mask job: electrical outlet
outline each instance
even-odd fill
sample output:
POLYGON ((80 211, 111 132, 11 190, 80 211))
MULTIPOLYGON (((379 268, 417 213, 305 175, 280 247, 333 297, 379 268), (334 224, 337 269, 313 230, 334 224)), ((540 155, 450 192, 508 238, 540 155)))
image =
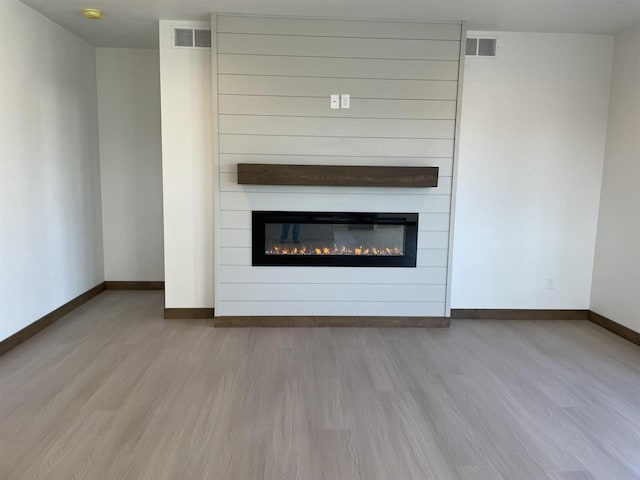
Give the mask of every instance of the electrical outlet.
POLYGON ((345 109, 349 109, 350 107, 350 94, 341 94, 340 99, 341 97, 341 108, 345 109))
POLYGON ((340 109, 340 95, 338 94, 331 94, 330 97, 330 108, 333 109, 340 109))
POLYGON ((556 282, 555 278, 547 278, 546 283, 546 289, 549 290, 555 290, 556 286, 556 282))

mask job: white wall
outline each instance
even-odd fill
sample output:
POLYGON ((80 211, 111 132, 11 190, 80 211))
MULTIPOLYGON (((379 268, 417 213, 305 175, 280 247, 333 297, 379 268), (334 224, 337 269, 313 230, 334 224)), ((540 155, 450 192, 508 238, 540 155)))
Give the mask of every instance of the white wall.
POLYGON ((640 26, 616 35, 608 130, 597 239, 591 306, 592 310, 640 333, 640 255, 637 250, 640 245, 640 126, 640 66, 640 26))
POLYGON ((460 48, 461 25, 393 22, 334 20, 217 15, 218 72, 220 219, 220 292, 216 315, 368 315, 445 316, 445 308, 452 170, 460 48), (417 212, 420 216, 418 238, 417 268, 253 267, 251 259, 251 214, 253 210, 417 212), (264 163, 440 166, 439 187, 430 189, 257 186, 237 185, 237 163, 264 163), (349 93, 352 100, 350 110, 330 110, 330 93, 349 93))
POLYGON ((589 305, 598 210, 606 131, 613 42, 611 37, 600 36, 493 32, 489 35, 498 37, 499 51, 496 59, 466 58, 456 202, 452 283, 452 308, 588 309, 589 305), (556 289, 547 289, 547 278, 556 281, 556 289))
POLYGON ((156 50, 97 48, 96 53, 99 131, 104 249, 105 280, 146 281, 163 280, 162 173, 160 110, 160 87, 159 54, 156 50))
POLYGON ((0 29, 5 39, 0 47, 0 180, 0 340, 9 336, 104 280, 103 267, 97 115, 95 50, 92 46, 15 0, 0 0, 0 29))
POLYGON ((195 27, 208 27, 210 23, 160 21, 160 61, 161 81, 163 204, 165 277, 165 305, 169 308, 212 308, 214 304, 213 211, 214 205, 211 106, 211 49, 172 48, 172 27, 181 25, 195 27))

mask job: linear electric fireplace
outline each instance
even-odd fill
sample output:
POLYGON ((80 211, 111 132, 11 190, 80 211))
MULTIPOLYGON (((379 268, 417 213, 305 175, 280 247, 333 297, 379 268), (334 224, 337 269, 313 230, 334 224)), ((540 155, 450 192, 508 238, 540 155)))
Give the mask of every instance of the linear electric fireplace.
POLYGON ((297 212, 267 211, 253 211, 252 216, 252 265, 257 266, 341 266, 364 267, 416 267, 418 219, 418 213, 297 212))

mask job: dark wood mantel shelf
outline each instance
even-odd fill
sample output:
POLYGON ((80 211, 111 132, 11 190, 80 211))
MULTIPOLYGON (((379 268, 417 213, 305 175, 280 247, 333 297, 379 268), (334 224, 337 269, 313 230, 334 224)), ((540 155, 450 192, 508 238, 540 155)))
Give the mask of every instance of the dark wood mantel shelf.
POLYGON ((386 187, 402 187, 409 188, 438 187, 438 167, 377 166, 309 165, 263 164, 254 164, 238 163, 238 184, 263 185, 331 186, 386 187))

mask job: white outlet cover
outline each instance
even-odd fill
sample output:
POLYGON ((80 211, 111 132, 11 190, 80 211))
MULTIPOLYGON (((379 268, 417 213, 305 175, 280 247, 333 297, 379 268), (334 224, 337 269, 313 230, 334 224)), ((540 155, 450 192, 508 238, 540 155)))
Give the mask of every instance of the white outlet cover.
POLYGON ((341 94, 340 99, 341 97, 341 108, 345 109, 349 109, 350 107, 350 94, 341 94))
POLYGON ((340 109, 340 95, 336 94, 331 94, 330 97, 330 108, 333 109, 340 109))

